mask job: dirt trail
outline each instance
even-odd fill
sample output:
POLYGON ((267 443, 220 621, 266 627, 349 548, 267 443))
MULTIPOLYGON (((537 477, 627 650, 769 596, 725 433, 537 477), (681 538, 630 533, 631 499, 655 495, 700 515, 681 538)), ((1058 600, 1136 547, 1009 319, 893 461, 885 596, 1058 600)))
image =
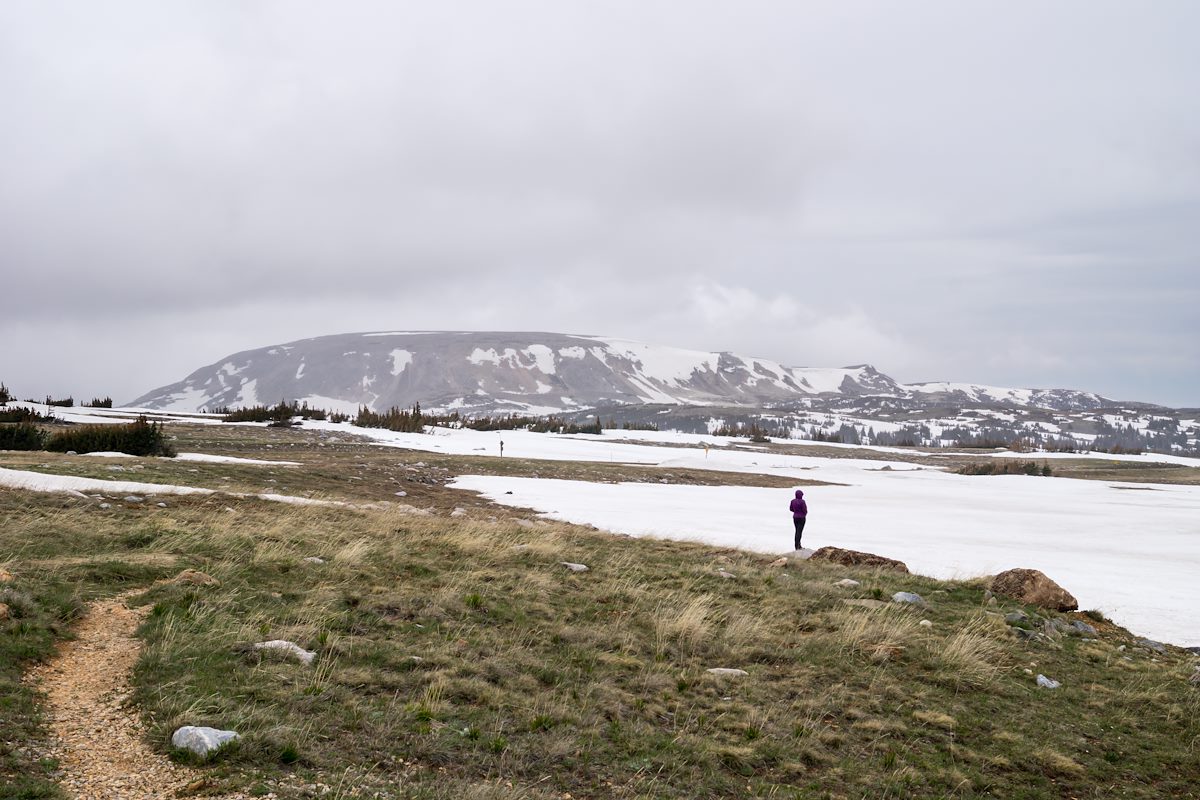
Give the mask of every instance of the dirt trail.
POLYGON ((76 640, 65 643, 52 660, 29 671, 28 678, 47 696, 46 713, 50 744, 48 755, 58 760, 62 770, 61 786, 69 796, 83 800, 145 800, 175 796, 201 778, 197 771, 173 764, 165 756, 152 752, 144 741, 144 729, 135 711, 128 707, 129 678, 142 646, 133 634, 148 610, 128 608, 124 601, 133 592, 94 603, 76 629, 76 640))

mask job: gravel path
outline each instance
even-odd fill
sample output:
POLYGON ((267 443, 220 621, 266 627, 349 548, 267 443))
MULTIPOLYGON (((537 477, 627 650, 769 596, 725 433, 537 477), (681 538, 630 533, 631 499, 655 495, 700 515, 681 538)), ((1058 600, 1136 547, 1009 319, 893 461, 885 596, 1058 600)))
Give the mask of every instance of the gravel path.
POLYGON ((28 677, 45 693, 50 749, 46 755, 58 760, 62 771, 61 786, 68 795, 79 800, 145 800, 176 796, 199 787, 201 775, 197 771, 177 765, 146 746, 143 727, 135 710, 128 706, 129 676, 138 657, 141 644, 133 634, 149 609, 131 609, 124 603, 127 594, 94 603, 76 629, 76 640, 65 643, 54 659, 31 670, 28 677))

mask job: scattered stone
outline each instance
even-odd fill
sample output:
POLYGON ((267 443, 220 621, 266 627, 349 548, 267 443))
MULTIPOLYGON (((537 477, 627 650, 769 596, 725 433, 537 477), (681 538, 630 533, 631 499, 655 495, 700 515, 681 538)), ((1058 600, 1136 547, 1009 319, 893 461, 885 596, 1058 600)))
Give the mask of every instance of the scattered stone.
POLYGON ((560 564, 572 572, 577 573, 581 573, 589 571, 589 567, 581 563, 565 562, 560 562, 560 564))
POLYGON ((1025 612, 1018 610, 1006 614, 1004 618, 1006 623, 1010 625, 1014 625, 1026 622, 1030 619, 1025 612))
POLYGON ((161 508, 167 508, 168 504, 164 502, 158 502, 157 504, 156 502, 156 507, 161 508))
POLYGON ((530 545, 526 544, 516 544, 511 547, 512 550, 519 552, 525 552, 531 550, 530 545))
POLYGON ((888 605, 885 601, 870 599, 845 599, 841 602, 847 605, 872 609, 884 608, 888 605))
POLYGON ((394 493, 394 496, 401 497, 406 497, 408 492, 404 491, 398 491, 394 493))
POLYGON ((827 561, 848 566, 858 566, 891 569, 906 573, 908 569, 904 562, 869 553, 827 546, 817 550, 812 554, 811 559, 819 561, 827 561))
MULTIPOLYGON (((1182 648, 1182 649, 1194 655, 1200 655, 1200 646, 1190 646, 1182 648)), ((1197 668, 1200 669, 1200 666, 1197 668)))
POLYGON ((140 496, 134 495, 128 495, 123 498, 123 502, 137 504, 144 502, 145 498, 140 496))
POLYGON ((747 671, 735 668, 710 668, 705 671, 711 674, 719 676, 739 677, 750 675, 747 671))
POLYGON ((716 572, 721 577, 727 579, 735 579, 736 575, 725 570, 721 569, 716 572))
POLYGON ((533 528, 534 524, 530 520, 521 518, 522 519, 516 519, 515 522, 519 527, 526 528, 533 528))
POLYGON ((775 568, 785 568, 788 562, 788 557, 781 557, 769 563, 768 567, 775 568))
POLYGON ((451 517, 461 517, 466 516, 468 512, 464 508, 456 507, 450 514, 451 517))
POLYGON ((185 569, 168 582, 181 585, 190 585, 210 587, 220 587, 220 581, 209 575, 200 571, 192 569, 185 569))
POLYGON ((8 620, 10 618, 11 614, 10 608, 7 604, 0 602, 0 621, 8 620))
POLYGON ((276 651, 288 655, 293 656, 302 663, 310 666, 316 655, 315 652, 305 650, 293 642, 284 640, 271 640, 256 643, 252 646, 256 650, 276 651))
POLYGON ((1164 654, 1167 652, 1164 644, 1156 641, 1143 638, 1137 638, 1134 642, 1135 646, 1151 650, 1160 654, 1164 654))
POLYGON ((71 450, 65 451, 65 455, 71 456, 78 455, 77 451, 71 450))
POLYGON ((106 502, 99 504, 99 508, 103 510, 111 509, 111 504, 110 504, 106 502))
POLYGON ((209 727, 189 726, 178 728, 172 735, 171 742, 174 747, 188 750, 202 757, 208 756, 227 744, 240 738, 237 732, 230 730, 221 730, 209 727))
POLYGON ((326 564, 326 559, 316 556, 304 557, 303 562, 313 564, 326 564))
POLYGON ((920 627, 932 628, 933 624, 930 620, 926 619, 922 619, 919 623, 920 627))
POLYGON ((925 601, 919 594, 911 592, 905 592, 901 591, 893 594, 892 598, 892 602, 913 604, 922 606, 927 605, 925 601))
POLYGON ((1036 682, 1039 687, 1053 690, 1060 688, 1061 684, 1059 681, 1051 679, 1039 673, 1036 677, 1036 682))
POLYGON ((1023 603, 1064 612, 1078 610, 1078 602, 1072 595, 1039 570, 1019 568, 1005 571, 993 577, 989 588, 995 593, 1014 598, 1023 603))
POLYGON ((860 586, 860 582, 849 578, 845 578, 836 582, 834 586, 841 588, 854 588, 860 586))
POLYGON ((1098 633, 1097 629, 1093 626, 1081 620, 1073 620, 1071 626, 1074 631, 1081 635, 1092 636, 1096 636, 1098 633))
POLYGON ((1031 630, 1017 627, 1012 629, 1018 638, 1024 640, 1036 640, 1044 638, 1044 634, 1031 630))
POLYGON ((410 661, 414 663, 421 663, 426 660, 422 657, 414 655, 409 655, 406 660, 410 661))

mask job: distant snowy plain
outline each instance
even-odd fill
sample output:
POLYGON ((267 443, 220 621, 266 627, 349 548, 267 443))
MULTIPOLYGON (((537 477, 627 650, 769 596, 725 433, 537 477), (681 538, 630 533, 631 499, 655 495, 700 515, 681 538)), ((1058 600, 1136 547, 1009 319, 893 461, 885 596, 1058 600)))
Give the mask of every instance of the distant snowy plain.
MULTIPOLYGON (((670 470, 705 469, 761 473, 842 484, 804 488, 812 512, 804 540, 807 547, 829 545, 868 551, 904 560, 914 572, 941 578, 970 577, 1023 566, 1042 570, 1074 594, 1083 609, 1095 608, 1139 634, 1186 646, 1200 645, 1200 626, 1193 613, 1200 601, 1200 487, 1017 476, 964 476, 897 462, 783 455, 729 448, 729 440, 688 434, 612 431, 600 436, 566 436, 518 431, 490 432, 437 430, 433 435, 354 429, 383 444, 433 452, 497 456, 503 439, 506 457, 650 464, 670 470)), ((610 483, 464 475, 451 486, 478 492, 497 503, 534 509, 547 517, 634 535, 690 540, 769 553, 791 550, 792 529, 787 508, 791 490, 645 483, 610 483)), ((1128 455, 1121 460, 1168 461, 1200 466, 1200 460, 1128 455)), ((318 425, 331 431, 346 432, 346 426, 318 425)))

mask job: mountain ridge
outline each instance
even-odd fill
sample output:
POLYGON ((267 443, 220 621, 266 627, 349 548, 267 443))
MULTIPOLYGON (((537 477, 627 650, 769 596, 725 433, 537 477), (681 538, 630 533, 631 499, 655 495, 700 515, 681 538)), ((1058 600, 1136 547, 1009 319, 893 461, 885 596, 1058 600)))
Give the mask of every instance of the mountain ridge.
POLYGON ((147 392, 128 405, 165 410, 192 411, 293 400, 331 409, 356 410, 361 405, 376 410, 419 403, 428 409, 474 413, 552 414, 578 412, 589 408, 655 404, 686 406, 774 407, 804 400, 874 397, 908 400, 980 403, 1066 411, 1098 408, 1113 402, 1095 393, 1069 389, 1019 389, 942 381, 902 384, 869 364, 840 367, 789 367, 773 360, 720 351, 703 351, 649 344, 624 338, 544 332, 374 331, 314 337, 237 352, 196 370, 182 380, 147 392))

